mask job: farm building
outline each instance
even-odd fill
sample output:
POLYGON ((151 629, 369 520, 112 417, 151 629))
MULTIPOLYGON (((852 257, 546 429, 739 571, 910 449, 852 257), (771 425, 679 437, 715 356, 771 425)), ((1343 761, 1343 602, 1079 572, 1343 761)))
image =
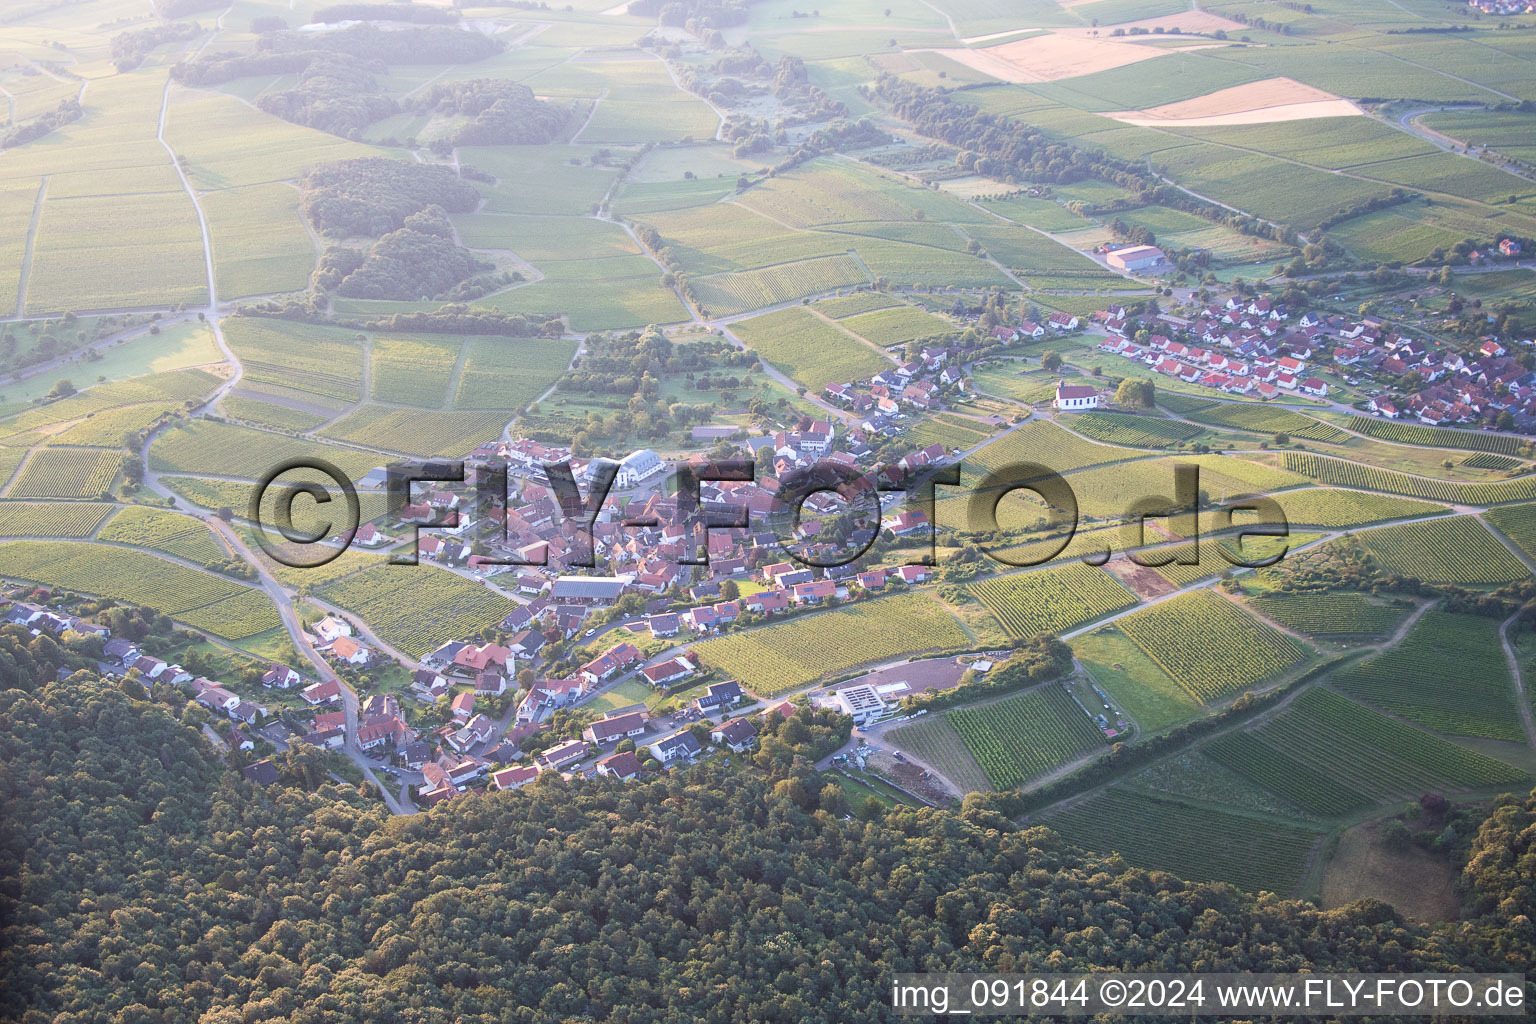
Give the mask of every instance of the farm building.
POLYGON ((1136 272, 1153 267, 1163 262, 1166 257, 1162 250, 1156 246, 1142 245, 1112 251, 1106 254, 1106 262, 1111 268, 1127 272, 1136 272))

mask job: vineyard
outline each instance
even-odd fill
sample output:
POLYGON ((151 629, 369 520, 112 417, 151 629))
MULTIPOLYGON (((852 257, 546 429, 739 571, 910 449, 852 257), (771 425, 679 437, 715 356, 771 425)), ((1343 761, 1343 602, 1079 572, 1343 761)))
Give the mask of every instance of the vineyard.
POLYGON ((1463 459, 1461 464, 1466 468, 1506 471, 1516 469, 1522 466, 1522 462, 1518 459, 1506 456, 1484 452, 1480 452, 1463 459))
POLYGON ((231 560, 231 556, 206 525, 188 516, 141 506, 131 506, 120 511, 97 536, 99 540, 155 549, 212 568, 231 560))
POLYGON ((320 458, 332 463, 350 478, 357 479, 386 460, 380 455, 207 420, 200 420, 171 428, 159 436, 149 452, 150 468, 159 471, 259 479, 280 464, 294 458, 320 458))
POLYGON ((790 621, 707 640, 694 648, 704 661, 764 698, 792 690, 820 679, 833 677, 859 665, 925 652, 963 650, 975 644, 942 605, 925 594, 913 593, 871 600, 839 608, 835 613, 814 614, 790 621))
POLYGON ((1384 715, 1331 691, 1312 686, 1300 694, 1283 711, 1255 732, 1269 747, 1285 751, 1287 757, 1337 781, 1340 785, 1376 800, 1402 799, 1447 786, 1472 787, 1512 784, 1526 779, 1524 771, 1384 715))
POLYGON ((1120 629, 1197 701, 1207 702, 1229 696, 1279 673, 1306 657, 1306 651, 1291 638, 1249 616, 1231 602, 1208 591, 1195 591, 1126 616, 1116 622, 1120 629))
POLYGON ((1524 564, 1473 516, 1460 516, 1364 531, 1357 538, 1379 566, 1385 570, 1431 582, 1473 584, 1508 583, 1530 575, 1524 564))
POLYGON ((99 412, 49 439, 50 444, 89 446, 113 448, 125 448, 134 437, 148 431, 157 420, 169 413, 172 407, 162 403, 143 403, 99 412))
POLYGON ((892 745, 909 753, 954 783, 964 792, 987 792, 994 787, 955 728, 948 714, 930 714, 885 733, 885 737, 892 745))
POLYGON ((996 470, 1007 466, 1026 463, 1040 464, 1057 473, 1064 473, 1074 470, 1140 456, 1143 453, 1097 444, 1080 438, 1049 421, 1034 420, 1000 437, 980 450, 968 461, 985 470, 996 470))
POLYGON ((35 450, 31 458, 25 463, 6 496, 13 499, 40 498, 93 498, 109 490, 122 464, 122 453, 104 449, 50 447, 35 450))
POLYGON ((372 396, 375 400, 430 409, 443 407, 446 391, 462 344, 457 338, 446 339, 427 336, 423 337, 377 337, 373 340, 371 370, 372 396))
POLYGON ((1252 605, 1259 613, 1293 630, 1316 636, 1368 635, 1376 636, 1389 634, 1406 617, 1410 609, 1374 602, 1363 595, 1350 593, 1273 594, 1256 599, 1252 605))
POLYGON ((1283 455, 1285 469, 1325 484, 1372 490, 1457 504, 1480 506, 1536 499, 1536 475, 1493 483, 1456 484, 1363 465, 1358 463, 1301 452, 1286 451, 1283 455))
POLYGON ((1498 434, 1425 425, 1370 417, 1350 416, 1344 424, 1349 430, 1385 441, 1421 446, 1453 448, 1511 456, 1520 456, 1527 444, 1519 438, 1498 434))
POLYGON ((882 292, 868 291, 861 291, 846 295, 820 300, 812 305, 813 309, 829 317, 837 319, 899 306, 901 301, 882 292))
POLYGON ((691 281, 693 295, 700 308, 715 316, 738 314, 806 296, 850 286, 866 284, 871 280, 857 259, 847 253, 799 260, 756 269, 696 278, 691 281))
POLYGON ((1137 599, 1113 576, 1101 569, 1078 561, 1045 570, 993 577, 970 585, 969 590, 999 621, 1012 637, 1027 638, 1043 633, 1060 633, 1088 621, 1135 604, 1137 599))
POLYGON ((356 342, 356 333, 333 328, 261 318, 236 316, 226 319, 223 329, 227 342, 243 367, 242 381, 268 384, 277 393, 291 398, 351 403, 359 400, 364 350, 356 342))
POLYGON ((116 506, 110 504, 77 502, 63 503, 52 502, 40 503, 0 502, 0 536, 70 537, 77 538, 89 536, 116 506))
POLYGON ((507 414, 494 412, 432 412, 367 405, 329 425, 322 433, 327 436, 361 445, 418 456, 461 456, 481 443, 499 437, 506 422, 507 414))
POLYGON ((1440 732, 1521 742, 1524 738, 1515 704, 1512 682, 1499 639, 1499 620, 1432 609, 1424 614, 1399 644, 1371 659, 1351 667, 1335 676, 1334 685, 1354 697, 1440 732))
POLYGON ((1201 749, 1206 756, 1305 813, 1326 817, 1344 814, 1372 804, 1372 800, 1342 784, 1328 774, 1289 756, 1284 750, 1266 743, 1259 735, 1249 732, 1238 732, 1219 737, 1201 749))
POLYGON ((1119 854, 1133 866, 1171 871, 1184 878, 1199 881, 1226 881, 1246 889, 1289 894, 1296 888, 1320 834, 1302 827, 1190 805, 1113 787, 1103 793, 1042 820, 1070 842, 1098 852, 1119 854))
POLYGON ((0 425, 0 437, 11 438, 18 434, 43 426, 85 418, 106 410, 149 403, 178 404, 204 397, 220 383, 221 378, 200 369, 184 369, 98 385, 61 400, 29 409, 0 425))
POLYGON ((1062 686, 1048 685, 983 707, 955 709, 946 716, 996 790, 1009 790, 1041 775, 1070 760, 1106 745, 1104 735, 1062 686))
POLYGON ((1341 443, 1350 439, 1348 434, 1314 418, 1284 409, 1244 404, 1227 404, 1215 410, 1203 410, 1199 418, 1204 422, 1264 433, 1284 433, 1292 437, 1327 443, 1341 443))
POLYGON ((906 436, 913 447, 921 449, 938 443, 947 452, 953 449, 968 449, 984 441, 989 435, 971 427, 954 422, 935 418, 921 421, 909 430, 906 436))
POLYGON ((732 329, 746 345, 757 351, 763 359, 811 390, 820 391, 826 384, 859 380, 891 367, 891 362, 871 347, 801 308, 790 308, 739 322, 732 329))
POLYGON ((423 564, 408 568, 380 564, 321 588, 319 593, 326 600, 360 616, 380 639, 417 659, 449 640, 461 639, 494 629, 516 604, 483 586, 448 571, 423 564))
POLYGON ((0 545, 0 564, 4 575, 49 586, 110 597, 126 603, 145 605, 174 618, 235 641, 280 626, 277 612, 263 594, 210 573, 190 569, 140 551, 72 542, 16 541, 0 545))
POLYGON ((1529 556, 1536 558, 1536 502, 1497 507, 1487 511, 1484 516, 1485 520, 1509 538, 1529 556))
POLYGON ((502 410, 509 413, 520 412, 552 386, 569 365, 577 343, 567 340, 540 340, 480 337, 469 340, 470 348, 459 382, 454 408, 502 410))
POLYGON ((1178 421, 1126 414, 1090 412, 1073 416, 1068 422, 1070 429, 1093 439, 1110 444, 1143 448, 1166 448, 1187 440, 1203 432, 1200 427, 1178 421))
POLYGON ((901 344, 914 340, 934 338, 955 330, 955 326, 950 322, 914 307, 902 306, 852 316, 842 321, 843 326, 877 345, 886 346, 901 344))
POLYGON ((1348 490, 1310 487, 1287 492, 1275 496, 1290 524, 1337 529, 1402 518, 1415 518, 1439 514, 1447 511, 1441 506, 1416 500, 1348 490))

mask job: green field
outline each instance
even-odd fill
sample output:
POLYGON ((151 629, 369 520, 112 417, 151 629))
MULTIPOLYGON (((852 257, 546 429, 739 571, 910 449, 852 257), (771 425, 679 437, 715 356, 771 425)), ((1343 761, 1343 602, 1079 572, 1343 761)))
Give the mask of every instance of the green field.
POLYGON ((694 648, 707 664, 734 678, 758 695, 766 697, 793 690, 820 679, 832 677, 857 666, 921 652, 963 650, 975 644, 947 609, 924 593, 896 595, 846 606, 832 613, 814 614, 789 621, 706 640, 694 648))
POLYGON ((1094 619, 1136 604, 1136 598, 1113 576, 1102 569, 1078 562, 1042 570, 993 577, 970 585, 968 589, 999 621, 1012 637, 1029 638, 1044 633, 1061 633, 1094 619))
POLYGON ((454 408, 518 411, 545 392, 568 367, 576 347, 574 342, 559 340, 530 340, 485 337, 471 340, 454 401, 454 408))
POLYGON ((1536 499, 1536 477, 1527 477, 1494 483, 1460 484, 1420 477, 1308 453, 1286 451, 1283 455, 1283 469, 1325 484, 1372 490, 1451 503, 1478 506, 1536 499))
POLYGON ((1349 593, 1275 593, 1256 599, 1251 606, 1256 612, 1295 631, 1318 636, 1353 635, 1386 635, 1407 617, 1410 609, 1372 601, 1364 595, 1349 593))
POLYGON ((730 328, 744 343, 759 353, 764 360, 812 391, 817 393, 828 384, 860 380, 891 367, 891 361, 876 350, 803 309, 791 308, 736 323, 730 328))
POLYGON ((372 567, 319 589, 320 597, 360 616, 384 642, 396 647, 410 657, 419 658, 448 640, 463 639, 495 628, 512 609, 515 603, 462 576, 429 565, 399 566, 386 564, 372 567))
POLYGON ((219 564, 231 561, 232 557, 222 541, 204 524, 187 516, 142 506, 135 506, 122 509, 97 534, 98 540, 149 548, 200 564, 206 568, 213 568, 219 564))
POLYGON ((117 506, 104 503, 70 502, 34 502, 0 502, 0 536, 70 537, 77 538, 89 536, 117 506))
POLYGON ((1530 570, 1474 517, 1460 516, 1364 531, 1359 535, 1360 541, 1378 565, 1390 572, 1438 583, 1487 584, 1506 583, 1528 577, 1530 570))
POLYGON ((1355 697, 1440 732, 1523 742, 1523 734, 1515 706, 1513 686, 1499 639, 1499 619, 1446 613, 1432 608, 1413 627, 1401 643, 1382 654, 1335 675, 1334 685, 1355 697))
POLYGON ((1249 616, 1234 604, 1207 591, 1194 591, 1119 619, 1118 627, 1196 700, 1210 703, 1272 678, 1302 660, 1307 653, 1296 641, 1249 616))
POLYGON ((1008 699, 980 707, 952 710, 946 716, 996 790, 1011 789, 1039 776, 1072 759, 1103 747, 1106 742, 1099 728, 1085 713, 1063 686, 1048 685, 1008 699))
POLYGON ((23 465, 4 496, 14 499, 41 498, 94 498, 109 489, 120 468, 123 457, 121 453, 102 449, 49 447, 35 450, 23 465))
POLYGON ((965 792, 985 792, 992 789, 991 781, 955 728, 948 713, 926 715, 909 724, 891 730, 884 735, 893 745, 909 753, 954 783, 965 792))

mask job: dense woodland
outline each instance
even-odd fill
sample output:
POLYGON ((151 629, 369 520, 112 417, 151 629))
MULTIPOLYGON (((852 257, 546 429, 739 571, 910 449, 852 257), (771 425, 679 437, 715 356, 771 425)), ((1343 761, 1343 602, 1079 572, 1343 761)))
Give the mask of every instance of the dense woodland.
POLYGON ((992 812, 895 809, 871 821, 843 820, 840 795, 818 787, 801 763, 773 774, 708 765, 644 783, 569 783, 548 776, 522 791, 456 800, 419 815, 393 819, 349 789, 323 784, 302 756, 284 762, 285 783, 258 790, 224 769, 173 709, 79 673, 62 682, 27 682, 0 694, 0 794, 5 812, 0 1017, 21 1021, 259 1020, 544 1021, 853 1021, 882 1019, 889 973, 902 970, 991 969, 1421 970, 1528 964, 1531 884, 1530 802, 1501 807, 1476 841, 1468 880, 1486 914, 1451 934, 1404 923, 1385 905, 1367 902, 1336 911, 1174 878, 1079 853, 1042 828, 1018 830, 992 812))
POLYGON ((457 127, 440 141, 442 146, 527 145, 547 144, 563 136, 569 114, 535 98, 532 89, 518 83, 501 79, 474 79, 466 81, 435 84, 406 104, 406 109, 418 112, 435 112, 447 115, 469 115, 471 119, 457 127))
POLYGON ((477 188, 459 178, 450 167, 379 158, 359 158, 320 165, 311 170, 301 181, 303 211, 318 230, 340 237, 359 236, 375 237, 406 227, 407 219, 436 205, 445 213, 471 212, 481 199, 477 188))

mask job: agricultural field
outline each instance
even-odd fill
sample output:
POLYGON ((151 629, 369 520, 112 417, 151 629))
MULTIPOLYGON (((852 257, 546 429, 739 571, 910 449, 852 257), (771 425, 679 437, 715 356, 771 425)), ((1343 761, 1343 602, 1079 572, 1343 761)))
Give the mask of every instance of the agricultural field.
POLYGON ((8 501, 0 503, 0 536, 81 538, 89 536, 117 506, 105 503, 69 502, 47 502, 29 503, 8 501))
POLYGON ((304 290, 307 286, 317 257, 299 210, 299 191, 285 183, 268 183, 208 193, 200 199, 207 220, 215 258, 216 283, 221 300, 304 290))
POLYGON ((424 564, 412 567, 377 565, 318 589, 319 597, 360 616, 381 640, 418 659, 448 640, 461 639, 494 629, 516 604, 481 585, 443 569, 424 564))
POLYGON ((967 449, 983 442, 991 434, 954 422, 935 418, 922 421, 910 428, 905 435, 913 447, 920 449, 937 443, 946 451, 967 449))
POLYGON ((1511 582, 1527 577, 1530 570, 1473 516, 1456 517, 1386 527, 1362 532, 1357 537, 1378 566, 1385 570, 1431 582, 1490 585, 1511 582))
POLYGON ((1290 757, 1283 749, 1265 742, 1261 735, 1251 732, 1231 732, 1201 747, 1204 756, 1307 814, 1323 817, 1343 815, 1370 805, 1373 800, 1339 782, 1324 771, 1290 757))
POLYGON ((324 436, 388 451, 423 456, 461 456, 482 443, 499 437, 506 422, 507 414, 494 412, 433 412, 368 405, 325 427, 324 436))
POLYGON ((1500 619, 1451 613, 1432 608, 1419 619, 1400 643, 1376 657, 1346 669, 1334 676, 1333 685, 1354 697, 1438 732, 1523 742, 1523 733, 1515 706, 1513 686, 1499 639, 1500 619))
POLYGON ((1136 867, 1167 870, 1193 880, 1225 881, 1252 891, 1265 890, 1287 895, 1295 890, 1321 834, 1299 825, 1283 824, 1272 819, 1229 813, 1135 793, 1116 787, 1041 820, 1072 843, 1103 853, 1116 853, 1136 867))
POLYGON ((1118 620, 1118 627, 1195 699, 1208 704, 1275 677, 1305 658, 1308 652, 1292 638, 1253 618, 1231 602, 1208 591, 1196 591, 1153 606, 1118 620))
POLYGON ((907 752, 954 783, 965 792, 986 792, 992 789, 991 781, 953 725, 948 713, 928 715, 889 731, 883 735, 891 744, 907 752))
POLYGON ((1107 742, 1100 730, 1063 686, 1047 685, 1014 697, 979 707, 950 710, 946 716, 988 778, 994 790, 1013 789, 1077 757, 1104 747, 1107 742))
POLYGON ((1286 471, 1304 476, 1323 484, 1372 490, 1463 505, 1481 506, 1536 499, 1536 477, 1526 477, 1493 483, 1460 484, 1414 476, 1348 461, 1301 452, 1282 452, 1282 466, 1286 471))
POLYGON ((1442 506, 1416 500, 1342 489, 1309 487, 1284 492, 1274 496, 1290 524, 1338 529, 1397 519, 1417 518, 1445 513, 1446 509, 1442 506))
POLYGON ((1366 595, 1351 593, 1272 593, 1253 600, 1251 606, 1257 613, 1295 631, 1315 636, 1337 636, 1360 635, 1381 636, 1389 634, 1407 617, 1411 609, 1370 599, 1366 595))
POLYGON ((1529 446, 1528 442, 1512 436, 1469 430, 1440 427, 1361 416, 1349 416, 1341 424, 1349 430, 1386 441, 1423 446, 1453 448, 1513 456, 1524 454, 1529 446))
POLYGON ((1527 774, 1507 763, 1436 736, 1407 723, 1384 715, 1333 691, 1310 686, 1285 708, 1254 731, 1269 748, 1285 751, 1288 758, 1330 778, 1346 788, 1378 801, 1414 798, 1424 792, 1447 788, 1470 788, 1518 783, 1527 774))
POLYGON ((712 316, 732 315, 842 288, 869 283, 869 275, 853 255, 837 254, 792 261, 745 271, 693 278, 690 283, 693 297, 701 310, 712 316))
POLYGON ((1284 409, 1253 405, 1227 404, 1215 409, 1202 410, 1198 415, 1202 422, 1266 433, 1282 433, 1291 437, 1320 442, 1339 443, 1348 440, 1348 434, 1310 417, 1284 409))
POLYGON ((254 395, 242 394, 237 390, 223 397, 219 406, 228 418, 256 426, 298 433, 307 432, 328 421, 332 416, 295 408, 265 400, 258 393, 254 395))
POLYGON ((1483 516, 1486 522, 1496 528, 1513 542, 1530 557, 1536 558, 1536 503, 1522 503, 1489 509, 1483 516))
POLYGON ((882 347, 906 343, 910 341, 932 339, 956 330, 952 323, 914 307, 903 306, 846 317, 840 321, 841 325, 869 341, 882 347))
POLYGON ((396 337, 379 336, 372 339, 371 364, 371 397, 377 401, 431 409, 441 408, 445 403, 447 389, 462 346, 458 339, 416 335, 396 337))
POLYGON ((708 640, 694 647, 706 664, 716 668, 760 696, 767 697, 793 690, 861 665, 923 652, 963 650, 976 645, 945 607, 924 593, 896 595, 844 606, 835 613, 816 614, 708 640))
POLYGON ((453 407, 462 410, 487 409, 517 413, 549 389, 570 364, 577 344, 568 340, 540 340, 483 337, 471 339, 453 407))
POLYGON ((801 308, 791 308, 735 323, 731 329, 744 343, 758 352, 765 361, 814 392, 819 392, 828 384, 863 379, 892 366, 892 361, 873 348, 801 308))
POLYGON ((225 320, 223 328, 226 340, 244 368, 243 384, 258 383, 268 385, 272 394, 339 408, 336 403, 351 403, 359 400, 364 354, 356 333, 335 328, 253 317, 232 317, 225 320))
POLYGON ((1007 433, 978 451, 967 463, 990 471, 1022 463, 1041 464, 1058 473, 1065 473, 1082 468, 1141 456, 1145 453, 1123 449, 1082 439, 1049 421, 1035 420, 1007 433))
POLYGON ((49 447, 35 450, 4 494, 10 499, 44 498, 94 498, 109 490, 121 467, 123 455, 118 451, 88 448, 49 447))
POLYGON ((86 447, 127 448, 131 440, 147 431, 159 420, 173 411, 173 406, 161 403, 145 403, 106 410, 97 413, 69 428, 48 438, 48 444, 86 447))
POLYGON ((859 291, 851 294, 824 299, 812 304, 812 309, 826 316, 836 319, 840 319, 865 313, 901 307, 900 300, 882 292, 872 291, 859 291))
POLYGON ((1028 638, 1044 633, 1061 633, 1092 620, 1136 604, 1136 598, 1113 576, 1102 569, 1079 562, 1048 569, 993 577, 968 585, 968 591, 996 617, 1011 637, 1028 638))
POLYGON ((148 606, 171 617, 234 641, 279 627, 278 614, 264 594, 215 575, 177 565, 146 552, 77 542, 15 541, 0 545, 0 572, 9 577, 148 606))
POLYGON ((97 540, 149 548, 197 563, 209 569, 232 559, 231 554, 207 526, 188 516, 142 506, 131 506, 120 511, 97 535, 97 540))
POLYGON ((354 480, 381 463, 381 455, 208 420, 200 420, 176 426, 160 435, 149 451, 150 469, 172 473, 201 474, 257 480, 281 463, 297 458, 319 458, 330 462, 354 480))
POLYGON ((1090 412, 1072 416, 1067 422, 1071 430, 1107 444, 1144 448, 1166 448, 1175 446, 1204 432, 1201 427, 1177 421, 1129 414, 1090 412))

